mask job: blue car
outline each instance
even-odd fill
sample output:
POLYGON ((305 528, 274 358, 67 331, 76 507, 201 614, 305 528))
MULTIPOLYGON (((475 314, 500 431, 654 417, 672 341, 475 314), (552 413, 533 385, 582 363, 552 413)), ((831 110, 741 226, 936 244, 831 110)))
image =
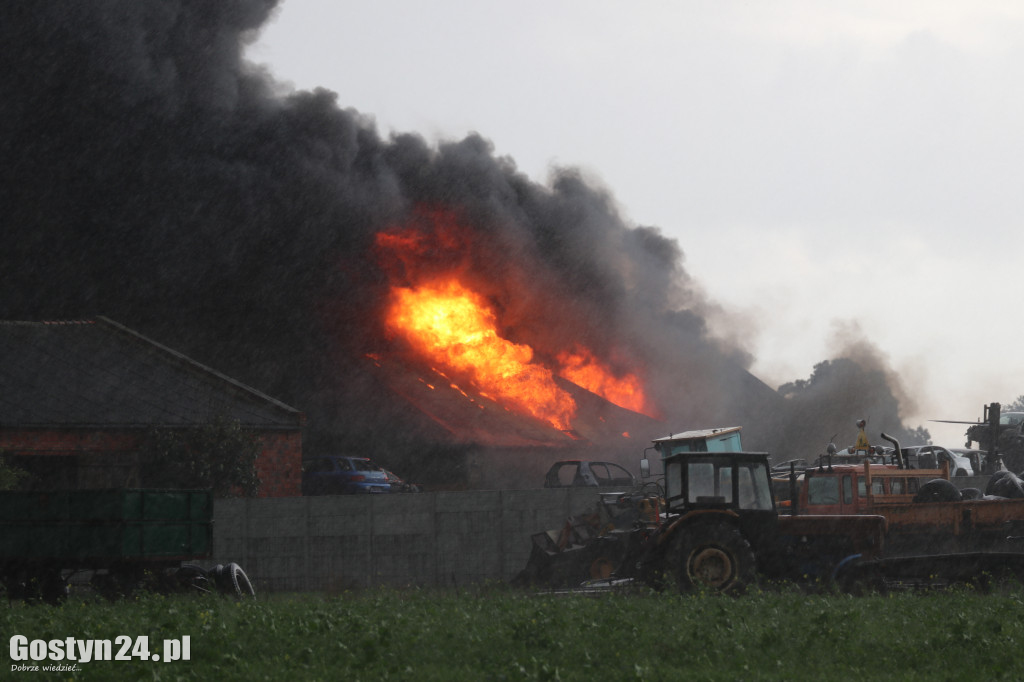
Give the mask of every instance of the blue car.
POLYGON ((385 470, 367 458, 350 456, 330 455, 308 459, 303 462, 302 485, 302 495, 358 494, 363 493, 390 493, 391 489, 385 470))

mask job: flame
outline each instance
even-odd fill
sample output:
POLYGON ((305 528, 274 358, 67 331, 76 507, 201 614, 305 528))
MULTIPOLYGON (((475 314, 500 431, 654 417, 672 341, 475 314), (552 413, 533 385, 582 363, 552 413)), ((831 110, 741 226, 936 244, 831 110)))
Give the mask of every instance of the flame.
POLYGON ((561 430, 571 430, 571 420, 575 413, 575 404, 571 396, 555 384, 552 371, 533 361, 533 350, 528 346, 514 343, 499 336, 494 312, 479 295, 465 287, 454 278, 415 287, 394 287, 386 320, 391 329, 402 332, 409 342, 422 353, 469 377, 475 386, 493 396, 505 405, 544 420, 561 430))
POLYGON ((606 364, 600 362, 589 349, 577 345, 573 352, 561 352, 556 359, 561 366, 559 374, 563 377, 617 405, 633 411, 648 414, 650 410, 647 405, 647 400, 640 381, 633 373, 620 377, 615 375, 606 364))
POLYGON ((500 336, 498 315, 484 296, 466 283, 480 280, 480 271, 472 279, 468 274, 474 262, 490 262, 495 253, 481 250, 480 240, 448 211, 437 209, 420 209, 409 225, 376 234, 377 248, 392 283, 385 321, 390 332, 403 337, 444 378, 446 370, 465 378, 481 396, 494 400, 510 410, 535 416, 564 431, 569 431, 577 408, 573 397, 554 381, 557 374, 621 407, 655 417, 657 410, 650 406, 637 374, 616 372, 582 344, 556 354, 554 349, 544 349, 556 358, 546 367, 536 356, 533 347, 500 336))

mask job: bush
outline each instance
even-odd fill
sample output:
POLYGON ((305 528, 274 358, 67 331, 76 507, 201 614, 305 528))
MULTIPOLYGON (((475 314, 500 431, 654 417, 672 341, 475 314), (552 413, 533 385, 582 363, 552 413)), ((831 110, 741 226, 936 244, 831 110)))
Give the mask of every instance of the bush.
POLYGON ((258 437, 242 428, 239 421, 218 416, 201 426, 179 429, 152 427, 147 433, 140 451, 141 474, 143 485, 148 487, 212 489, 215 497, 255 496, 260 488, 255 463, 261 446, 258 437))

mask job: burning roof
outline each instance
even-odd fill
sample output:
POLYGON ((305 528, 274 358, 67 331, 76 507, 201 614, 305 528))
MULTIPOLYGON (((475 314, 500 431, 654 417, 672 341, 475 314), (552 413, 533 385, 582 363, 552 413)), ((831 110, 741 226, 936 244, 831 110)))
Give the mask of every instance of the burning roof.
POLYGON ((526 334, 522 330, 522 317, 511 320, 515 306, 504 302, 530 297, 537 308, 536 317, 553 319, 549 308, 569 308, 572 299, 559 299, 557 291, 548 291, 544 297, 529 289, 525 271, 538 265, 506 262, 498 269, 489 265, 500 260, 498 253, 485 254, 495 246, 484 242, 448 212, 432 211, 409 226, 377 233, 378 258, 390 281, 383 319, 390 337, 398 339, 401 353, 420 362, 465 396, 461 383, 477 393, 480 399, 498 404, 512 412, 542 420, 561 432, 571 432, 578 408, 574 397, 556 379, 560 376, 625 409, 640 412, 656 412, 644 392, 641 378, 632 369, 614 368, 583 344, 598 334, 573 319, 576 335, 569 347, 558 347, 562 329, 546 333, 551 325, 567 323, 561 320, 536 326, 526 334))
POLYGON ((558 386, 573 402, 576 407, 572 429, 560 430, 544 419, 518 412, 471 388, 463 388, 436 370, 423 371, 392 359, 369 358, 381 383, 393 392, 395 400, 404 401, 410 408, 410 419, 428 419, 434 426, 432 437, 438 441, 489 448, 535 448, 550 449, 591 447, 616 448, 633 456, 644 444, 635 435, 657 432, 662 428, 660 422, 620 407, 568 381, 556 379, 558 386))

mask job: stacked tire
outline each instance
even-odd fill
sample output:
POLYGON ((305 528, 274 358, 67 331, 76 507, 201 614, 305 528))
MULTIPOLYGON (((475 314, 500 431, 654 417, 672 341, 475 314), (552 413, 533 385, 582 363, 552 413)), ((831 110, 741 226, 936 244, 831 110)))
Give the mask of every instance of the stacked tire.
POLYGON ((1009 471, 996 471, 989 480, 985 490, 986 496, 1000 497, 1010 499, 1019 499, 1024 498, 1024 484, 1019 476, 1009 471))

